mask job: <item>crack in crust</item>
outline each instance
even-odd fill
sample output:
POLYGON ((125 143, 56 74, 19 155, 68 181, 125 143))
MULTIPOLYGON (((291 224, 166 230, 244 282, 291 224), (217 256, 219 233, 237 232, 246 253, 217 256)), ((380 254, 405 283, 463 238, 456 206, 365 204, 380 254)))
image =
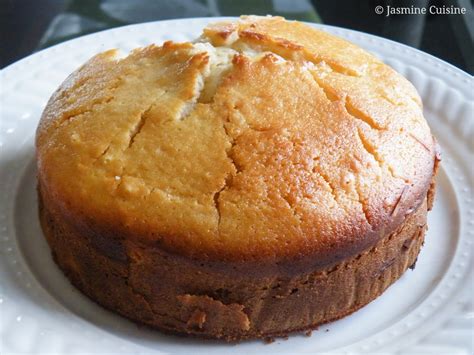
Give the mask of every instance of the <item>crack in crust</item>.
MULTIPOLYGON (((66 105, 71 108, 65 110, 61 116, 62 117, 55 122, 55 127, 56 129, 76 118, 81 117, 94 112, 99 108, 105 107, 115 99, 114 92, 122 85, 122 81, 120 77, 115 80, 110 87, 108 95, 104 97, 94 99, 88 107, 73 107, 77 104, 77 100, 71 100, 72 96, 77 94, 77 90, 89 83, 93 79, 90 77, 84 78, 80 78, 73 84, 63 89, 52 97, 50 101, 53 99, 60 102, 64 101, 66 105)), ((72 76, 66 80, 73 80, 72 76)))
POLYGON ((430 153, 431 153, 431 151, 430 147, 419 138, 415 135, 413 133, 409 132, 408 135, 413 139, 419 143, 422 147, 430 153))
MULTIPOLYGON (((231 146, 228 150, 226 150, 227 157, 230 161, 233 167, 234 171, 228 172, 227 176, 224 179, 223 186, 218 190, 214 193, 213 198, 214 204, 217 214, 217 232, 219 233, 221 221, 221 213, 219 200, 220 198, 220 194, 225 190, 231 187, 234 176, 241 172, 241 169, 236 162, 233 156, 232 152, 235 146, 235 140, 229 133, 226 125, 229 121, 229 116, 224 120, 222 126, 226 136, 231 146)), ((213 99, 210 100, 213 101, 213 99)))
MULTIPOLYGON (((362 145, 366 152, 373 157, 376 163, 378 164, 379 168, 383 171, 386 164, 384 162, 381 158, 376 149, 368 140, 364 135, 360 128, 357 128, 357 134, 362 145)), ((387 166, 387 170, 393 178, 396 178, 393 171, 393 167, 387 166)))
POLYGON ((152 109, 154 105, 152 103, 146 110, 141 113, 139 119, 131 129, 129 133, 129 138, 128 149, 130 149, 134 143, 137 136, 139 135, 149 116, 149 114, 152 109))
POLYGON ((360 204, 362 211, 365 217, 365 219, 370 226, 372 230, 374 229, 372 220, 371 219, 368 206, 367 205, 367 201, 362 198, 362 193, 360 188, 359 185, 356 185, 355 187, 355 191, 357 195, 359 204, 360 204))
POLYGON ((330 189, 330 192, 337 204, 337 200, 336 189, 332 183, 331 182, 328 176, 316 165, 314 165, 312 171, 321 177, 330 189))
POLYGON ((371 117, 358 109, 355 106, 352 102, 349 96, 345 96, 345 101, 344 106, 348 114, 355 118, 356 119, 361 121, 365 123, 375 130, 385 130, 386 128, 382 126, 371 117))
POLYGON ((325 63, 333 72, 348 76, 357 77, 361 76, 359 73, 338 63, 321 56, 318 54, 307 51, 305 47, 296 43, 280 37, 271 38, 267 35, 255 32, 251 30, 240 30, 238 33, 238 40, 231 44, 233 48, 238 48, 243 42, 247 45, 254 45, 262 51, 273 53, 287 60, 302 61, 310 62, 316 65, 325 63))
POLYGON ((408 191, 409 190, 409 186, 405 185, 402 190, 394 205, 390 214, 390 216, 398 215, 397 214, 398 212, 402 201, 405 195, 408 191))
POLYGON ((95 158, 94 163, 95 163, 103 157, 108 153, 111 147, 111 143, 110 142, 107 146, 97 158, 95 158))
POLYGON ((113 95, 103 99, 92 104, 89 108, 77 111, 76 109, 70 110, 72 111, 68 113, 63 115, 61 119, 57 121, 56 128, 60 126, 67 124, 70 121, 79 117, 85 116, 96 111, 96 109, 104 106, 110 103, 114 99, 113 95))
POLYGON ((217 232, 219 233, 220 224, 221 220, 221 212, 219 202, 220 194, 225 190, 231 187, 232 185, 232 177, 233 177, 232 173, 229 173, 225 179, 224 181, 224 185, 218 191, 214 193, 213 198, 214 204, 217 214, 217 232))
POLYGON ((336 90, 330 86, 326 83, 313 72, 311 72, 313 78, 315 82, 323 91, 323 92, 328 100, 332 102, 341 100, 336 90))

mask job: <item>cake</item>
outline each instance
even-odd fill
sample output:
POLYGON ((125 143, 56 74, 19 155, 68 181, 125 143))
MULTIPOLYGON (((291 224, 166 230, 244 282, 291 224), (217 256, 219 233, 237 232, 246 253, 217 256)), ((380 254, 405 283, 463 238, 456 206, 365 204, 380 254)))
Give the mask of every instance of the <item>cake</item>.
POLYGON ((245 16, 237 20, 209 25, 195 42, 180 43, 168 42, 135 50, 121 58, 115 49, 98 54, 70 75, 51 97, 39 122, 36 139, 40 222, 56 263, 79 290, 102 306, 132 320, 169 333, 229 340, 276 337, 310 329, 350 314, 375 299, 415 263, 424 239, 427 212, 433 204, 434 180, 439 159, 438 148, 422 113, 422 102, 414 87, 394 70, 356 45, 298 22, 289 22, 280 17, 245 16))

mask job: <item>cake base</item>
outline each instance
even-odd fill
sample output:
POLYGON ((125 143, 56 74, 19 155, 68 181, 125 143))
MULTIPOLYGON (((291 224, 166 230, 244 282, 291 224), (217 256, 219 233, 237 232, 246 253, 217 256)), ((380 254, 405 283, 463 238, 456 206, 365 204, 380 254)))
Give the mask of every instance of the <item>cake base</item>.
POLYGON ((96 236, 91 236, 67 223, 58 213, 53 201, 42 198, 40 192, 40 218, 42 227, 56 262, 73 284, 95 302, 138 323, 142 323, 167 333, 188 335, 232 341, 254 338, 266 338, 285 336, 292 332, 307 331, 315 328, 322 324, 339 319, 359 309, 376 298, 414 264, 423 243, 426 226, 427 202, 423 203, 417 210, 407 217, 397 231, 383 238, 372 248, 339 263, 296 275, 279 274, 258 276, 233 273, 198 263, 183 263, 182 258, 168 254, 157 248, 146 248, 126 240, 107 242, 96 236))

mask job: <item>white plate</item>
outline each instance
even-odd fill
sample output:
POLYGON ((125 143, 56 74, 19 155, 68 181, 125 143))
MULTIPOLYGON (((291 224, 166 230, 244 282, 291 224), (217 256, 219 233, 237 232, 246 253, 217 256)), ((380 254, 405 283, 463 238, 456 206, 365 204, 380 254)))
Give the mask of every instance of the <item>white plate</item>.
POLYGON ((168 40, 183 41, 195 38, 207 22, 221 20, 204 18, 156 22, 118 28, 76 39, 39 52, 8 67, 1 72, 0 184, 0 328, 2 353, 100 353, 109 352, 146 353, 215 354, 327 352, 350 353, 385 352, 473 354, 473 257, 474 225, 472 153, 474 149, 473 87, 472 77, 450 65, 414 49, 370 35, 328 26, 318 27, 348 39, 376 54, 413 82, 423 98, 426 116, 443 149, 443 159, 438 180, 438 193, 434 209, 429 216, 429 231, 415 270, 409 271, 379 298, 353 315, 320 328, 310 337, 298 335, 266 345, 257 340, 234 345, 169 336, 140 327, 99 307, 73 288, 53 263, 38 223, 35 185, 34 132, 43 108, 51 94, 67 75, 92 55, 106 49, 117 47, 127 51, 136 47, 168 40))

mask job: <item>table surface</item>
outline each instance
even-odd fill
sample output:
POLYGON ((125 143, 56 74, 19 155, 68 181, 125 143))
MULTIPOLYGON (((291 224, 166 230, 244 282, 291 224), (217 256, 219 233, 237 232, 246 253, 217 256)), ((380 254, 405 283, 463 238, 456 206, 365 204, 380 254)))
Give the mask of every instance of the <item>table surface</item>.
POLYGON ((137 23, 176 18, 220 16, 238 16, 242 14, 271 15, 280 15, 290 19, 333 25, 358 30, 394 40, 420 49, 446 61, 471 74, 474 72, 474 48, 473 44, 474 18, 471 0, 397 0, 362 1, 291 0, 109 0, 0 0, 0 67, 4 67, 36 51, 76 37, 114 27, 137 23), (393 10, 402 8, 416 10, 425 9, 426 14, 394 14, 387 16, 391 6, 393 10), (448 8, 465 8, 465 14, 453 15, 429 13, 436 9, 442 10, 448 8), (382 14, 377 14, 375 9, 381 5, 382 14))

